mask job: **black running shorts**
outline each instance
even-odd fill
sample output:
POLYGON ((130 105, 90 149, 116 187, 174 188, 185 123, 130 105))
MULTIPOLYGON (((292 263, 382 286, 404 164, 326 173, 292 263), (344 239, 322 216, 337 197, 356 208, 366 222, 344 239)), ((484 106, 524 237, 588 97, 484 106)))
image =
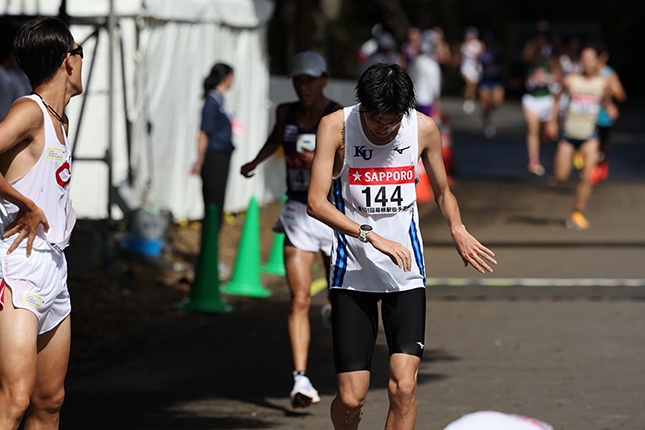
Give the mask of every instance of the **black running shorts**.
POLYGON ((330 296, 332 307, 332 338, 336 373, 340 373, 363 370, 370 370, 373 353, 378 332, 378 304, 380 300, 383 324, 390 355, 397 353, 402 353, 422 357, 424 346, 426 306, 425 287, 412 290, 392 293, 380 293, 362 292, 339 289, 331 289, 330 296))

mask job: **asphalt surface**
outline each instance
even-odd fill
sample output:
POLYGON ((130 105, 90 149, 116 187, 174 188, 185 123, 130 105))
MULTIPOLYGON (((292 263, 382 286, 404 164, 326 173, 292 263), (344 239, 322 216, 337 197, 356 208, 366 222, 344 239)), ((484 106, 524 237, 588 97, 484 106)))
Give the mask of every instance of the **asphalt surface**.
MULTIPOLYGON (((439 430, 463 414, 479 410, 495 410, 532 416, 551 423, 558 430, 645 430, 645 377, 643 370, 645 351, 645 186, 645 129, 641 124, 642 113, 624 114, 616 126, 608 180, 594 190, 587 213, 592 229, 582 232, 566 230, 563 223, 571 208, 575 182, 559 187, 549 185, 554 145, 542 145, 547 174, 538 179, 525 172, 524 131, 518 102, 509 102, 493 117, 499 131, 495 139, 484 139, 477 114, 466 116, 460 112, 458 100, 445 100, 444 107, 451 116, 455 170, 453 189, 460 203, 464 223, 473 234, 496 253, 499 263, 492 274, 483 275, 463 266, 450 241, 448 231, 431 201, 420 204, 429 278, 426 352, 419 372, 417 429, 439 430)), ((236 310, 210 318, 207 323, 179 337, 164 338, 99 370, 68 380, 61 429, 331 429, 328 408, 336 392, 329 330, 318 314, 326 301, 323 293, 314 297, 309 374, 323 401, 303 411, 290 409, 291 363, 286 326, 288 298, 281 280, 269 299, 226 297, 236 310)), ((373 362, 373 376, 361 429, 383 429, 387 407, 387 352, 381 335, 373 362)))

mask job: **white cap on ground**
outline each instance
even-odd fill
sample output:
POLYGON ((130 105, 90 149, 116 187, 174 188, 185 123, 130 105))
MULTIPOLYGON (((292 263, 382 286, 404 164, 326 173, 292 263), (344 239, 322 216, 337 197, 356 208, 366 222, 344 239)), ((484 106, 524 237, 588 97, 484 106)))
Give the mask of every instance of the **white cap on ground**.
POLYGON ((554 430, 551 425, 533 418, 517 415, 493 411, 480 411, 465 415, 447 426, 443 430, 554 430))

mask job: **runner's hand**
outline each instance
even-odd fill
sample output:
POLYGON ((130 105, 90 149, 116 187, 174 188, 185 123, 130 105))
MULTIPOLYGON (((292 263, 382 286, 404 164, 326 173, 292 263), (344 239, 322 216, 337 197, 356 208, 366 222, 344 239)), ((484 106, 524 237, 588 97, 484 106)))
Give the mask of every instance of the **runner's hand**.
POLYGON ((452 237, 458 252, 462 259, 465 267, 469 264, 480 273, 493 272, 493 269, 489 266, 492 264, 497 264, 497 261, 494 259, 495 255, 491 250, 484 246, 478 241, 466 230, 465 226, 462 225, 452 231, 452 237))
POLYGON ((255 163, 250 162, 243 165, 240 170, 240 173, 247 178, 254 176, 253 170, 254 171, 256 167, 255 163))
POLYGON ((43 211, 34 204, 30 207, 26 208, 21 208, 13 221, 6 226, 3 236, 3 240, 16 234, 18 235, 8 250, 7 255, 15 250, 25 237, 27 237, 27 248, 26 255, 30 256, 38 228, 42 224, 45 232, 49 231, 49 225, 46 217, 43 211))
POLYGON ((371 243, 374 248, 386 255, 391 259, 393 263, 406 272, 411 270, 411 256, 409 250, 400 243, 386 239, 373 232, 367 233, 367 242, 371 243))

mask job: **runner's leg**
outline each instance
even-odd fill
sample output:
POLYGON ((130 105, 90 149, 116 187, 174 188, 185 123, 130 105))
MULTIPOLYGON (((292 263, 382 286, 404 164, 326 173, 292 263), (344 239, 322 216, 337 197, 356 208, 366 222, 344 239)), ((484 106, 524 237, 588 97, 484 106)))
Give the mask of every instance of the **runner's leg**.
POLYGON ((71 337, 71 326, 69 315, 55 328, 43 334, 38 337, 37 376, 35 390, 31 397, 30 405, 25 417, 25 430, 58 429, 60 418, 60 412, 64 399, 64 383, 69 361, 71 337))
POLYGON ((307 365, 310 340, 310 328, 309 311, 311 303, 311 297, 312 269, 316 254, 296 248, 286 237, 285 240, 284 253, 286 276, 291 296, 291 301, 288 319, 288 327, 295 371, 306 371, 307 365))
POLYGON ((8 287, 4 288, 4 307, 0 314, 0 429, 17 429, 23 416, 29 405, 30 399, 36 383, 37 361, 37 343, 38 321, 35 315, 28 310, 15 308, 12 301, 12 290, 8 287))

